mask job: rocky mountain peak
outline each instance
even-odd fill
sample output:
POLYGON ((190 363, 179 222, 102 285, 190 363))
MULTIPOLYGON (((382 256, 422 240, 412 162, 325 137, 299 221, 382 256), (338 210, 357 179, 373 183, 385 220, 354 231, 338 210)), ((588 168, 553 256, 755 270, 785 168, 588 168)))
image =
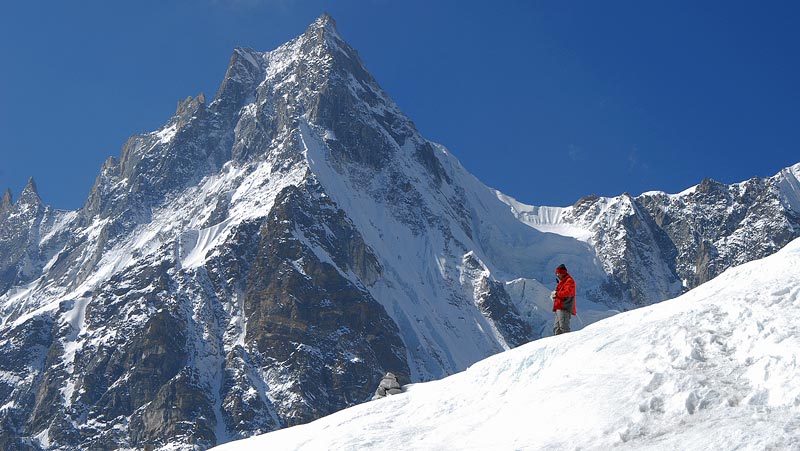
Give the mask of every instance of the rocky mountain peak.
POLYGON ((364 66, 356 50, 345 41, 338 31, 334 19, 325 12, 308 27, 304 33, 294 41, 289 43, 290 48, 295 41, 299 51, 295 56, 308 64, 321 63, 331 69, 332 73, 350 73, 356 80, 363 81, 375 82, 364 66))
POLYGON ((257 85, 264 79, 263 54, 248 48, 235 48, 231 56, 226 73, 213 101, 211 107, 227 117, 233 116, 244 106, 245 102, 257 85))
POLYGON ((37 186, 33 177, 29 178, 29 179, 18 200, 18 204, 33 205, 37 205, 42 203, 39 195, 37 186))
POLYGON ((704 178, 701 183, 697 185, 696 191, 699 193, 708 193, 722 189, 726 186, 710 178, 704 178))
POLYGON ((116 158, 112 156, 109 156, 104 162, 101 168, 101 171, 106 171, 115 168, 118 164, 118 162, 116 158))
POLYGON ((600 198, 595 194, 590 194, 579 199, 572 207, 576 215, 579 216, 587 212, 591 207, 597 203, 600 198))
POLYGON ((316 53, 334 50, 347 50, 352 51, 338 32, 335 21, 328 13, 324 13, 312 23, 300 37, 300 40, 307 44, 312 44, 311 47, 307 46, 303 49, 305 53, 316 53))
POLYGON ((329 13, 325 12, 318 18, 307 28, 306 33, 320 33, 318 32, 334 34, 338 36, 338 32, 336 26, 336 22, 329 13))
POLYGON ((193 98, 189 96, 182 101, 179 100, 175 115, 182 115, 193 112, 198 109, 200 105, 204 105, 206 100, 204 93, 200 93, 198 96, 193 98))
MULTIPOLYGON (((204 119, 208 117, 205 95, 201 93, 196 97, 187 96, 184 100, 178 102, 175 114, 168 123, 168 125, 174 125, 176 131, 182 130, 190 121, 197 119, 204 119)), ((163 141, 172 132, 162 131, 160 135, 163 141)))
POLYGON ((330 62, 335 59, 334 54, 342 54, 346 56, 345 60, 353 59, 356 53, 343 39, 338 32, 335 21, 328 13, 324 13, 309 25, 303 34, 270 52, 261 52, 247 48, 235 48, 229 62, 228 69, 212 104, 216 111, 236 114, 255 93, 256 89, 267 79, 275 84, 294 76, 306 77, 309 72, 314 73, 320 61, 330 62), (302 69, 296 66, 302 60, 302 69))
POLYGON ((2 200, 0 200, 0 216, 6 213, 11 208, 13 204, 13 200, 12 195, 10 189, 7 189, 3 196, 2 200))

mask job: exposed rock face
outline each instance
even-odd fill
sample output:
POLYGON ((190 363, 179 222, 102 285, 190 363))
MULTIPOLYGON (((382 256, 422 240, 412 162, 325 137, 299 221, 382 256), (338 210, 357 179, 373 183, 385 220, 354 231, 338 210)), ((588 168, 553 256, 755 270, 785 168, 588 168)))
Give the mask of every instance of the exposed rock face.
POLYGON ((264 228, 269 231, 258 245, 259 252, 248 276, 243 298, 244 313, 249 321, 244 339, 255 347, 258 355, 280 367, 286 396, 315 399, 314 403, 290 403, 278 401, 278 410, 287 425, 299 424, 368 399, 376 376, 375 368, 392 368, 408 379, 409 373, 405 348, 396 325, 363 285, 357 284, 341 274, 342 270, 354 273, 362 283, 373 283, 380 276, 381 266, 346 217, 325 197, 310 198, 296 187, 289 187, 279 195, 264 228), (321 248, 332 261, 323 261, 313 248, 321 248))
POLYGON ((10 210, 13 205, 13 200, 11 190, 7 189, 3 196, 2 200, 0 202, 0 217, 4 217, 10 210))
MULTIPOLYGON (((15 203, 7 191, 0 205, 0 446, 6 449, 204 449, 223 442, 305 422, 369 399, 376 381, 389 370, 405 383, 434 379, 460 371, 482 358, 539 337, 551 311, 538 306, 546 299, 554 266, 562 262, 580 271, 581 296, 602 303, 617 298, 636 306, 681 289, 680 278, 700 283, 730 264, 776 249, 797 231, 798 199, 780 196, 763 180, 746 189, 710 186, 697 190, 696 198, 653 195, 617 200, 585 199, 562 217, 573 225, 606 220, 614 203, 616 229, 596 229, 593 243, 541 232, 520 222, 494 191, 477 182, 442 146, 426 140, 377 84, 325 14, 301 36, 268 53, 236 48, 216 97, 208 105, 203 95, 181 101, 174 115, 160 130, 131 137, 118 158, 107 159, 82 210, 65 212, 43 205, 31 181, 15 203), (724 227, 716 216, 687 225, 682 213, 687 207, 728 214, 724 227)), ((776 185, 781 194, 799 186, 793 168, 776 185)))
POLYGON ((764 257, 775 252, 800 234, 800 213, 792 208, 798 198, 798 192, 783 189, 784 183, 795 187, 800 176, 800 166, 793 166, 771 178, 763 179, 755 178, 744 182, 728 186, 706 179, 691 192, 671 198, 660 195, 643 195, 640 201, 652 217, 660 216, 660 226, 674 243, 678 254, 675 263, 676 271, 688 288, 692 288, 714 277, 729 267, 764 257))
POLYGON ((462 276, 462 282, 472 288, 475 304, 485 317, 492 319, 499 335, 510 347, 515 347, 528 342, 533 335, 531 325, 522 319, 512 302, 502 283, 491 278, 491 274, 487 267, 476 257, 474 253, 470 252, 463 257, 462 276))

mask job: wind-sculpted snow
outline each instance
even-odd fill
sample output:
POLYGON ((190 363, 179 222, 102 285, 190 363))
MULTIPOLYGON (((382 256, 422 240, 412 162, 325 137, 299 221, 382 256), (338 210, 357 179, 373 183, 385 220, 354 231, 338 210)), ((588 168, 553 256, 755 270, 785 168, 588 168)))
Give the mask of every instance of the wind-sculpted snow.
POLYGON ((796 377, 800 345, 800 240, 796 240, 775 255, 731 269, 714 280, 678 298, 603 320, 578 332, 541 340, 480 361, 465 371, 438 381, 407 386, 404 393, 348 409, 312 423, 213 448, 220 451, 244 451, 266 449, 318 450, 456 449, 530 450, 555 449, 707 450, 712 449, 796 449, 800 447, 800 380, 796 377))

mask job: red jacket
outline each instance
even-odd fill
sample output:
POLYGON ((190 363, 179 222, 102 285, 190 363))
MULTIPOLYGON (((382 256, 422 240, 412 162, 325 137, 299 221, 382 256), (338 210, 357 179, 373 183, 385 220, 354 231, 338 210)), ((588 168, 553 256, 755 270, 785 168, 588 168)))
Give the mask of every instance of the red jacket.
POLYGON ((554 300, 553 311, 560 310, 571 310, 572 316, 577 314, 575 295, 576 296, 575 282, 569 274, 566 274, 559 282, 556 288, 556 296, 554 300))

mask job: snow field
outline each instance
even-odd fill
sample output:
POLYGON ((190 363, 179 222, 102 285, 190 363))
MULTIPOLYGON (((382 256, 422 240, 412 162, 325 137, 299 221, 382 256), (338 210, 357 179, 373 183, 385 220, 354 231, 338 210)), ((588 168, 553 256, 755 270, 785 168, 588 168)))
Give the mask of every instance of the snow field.
POLYGON ((557 450, 568 449, 727 450, 800 449, 800 380, 796 378, 800 337, 800 240, 795 240, 776 255, 731 269, 714 280, 674 300, 612 317, 570 334, 543 339, 480 361, 465 371, 438 381, 407 386, 404 394, 356 406, 311 423, 216 447, 219 451, 280 450, 448 449, 469 450, 557 450))

